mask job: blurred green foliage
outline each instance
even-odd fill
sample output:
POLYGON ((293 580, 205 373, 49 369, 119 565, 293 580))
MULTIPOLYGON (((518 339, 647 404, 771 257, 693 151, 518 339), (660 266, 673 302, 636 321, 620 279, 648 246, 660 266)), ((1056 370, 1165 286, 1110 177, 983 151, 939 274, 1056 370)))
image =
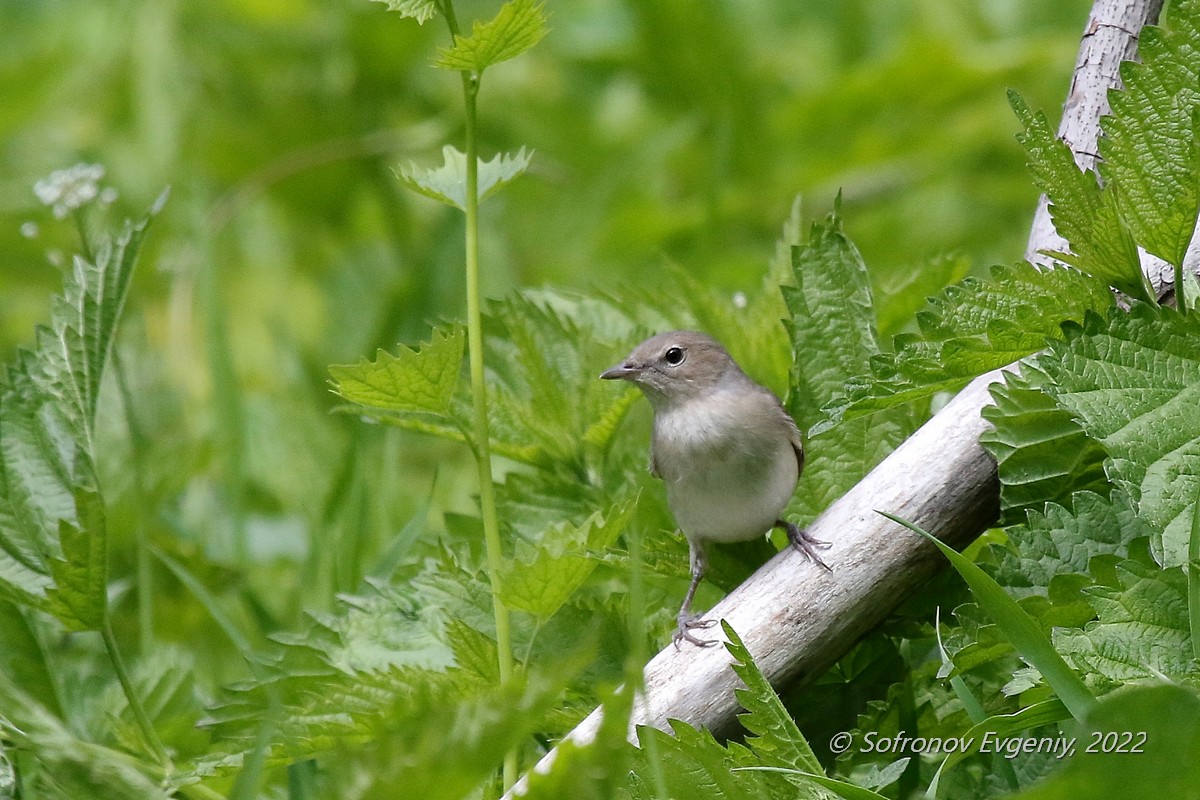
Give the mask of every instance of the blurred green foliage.
MULTIPOLYGON (((173 192, 135 280, 130 339, 155 358, 134 368, 163 372, 148 434, 203 443, 174 455, 206 463, 234 518, 324 496, 329 464, 344 456, 346 426, 326 419, 325 366, 425 336, 429 322, 461 316, 460 217, 401 188, 390 168, 409 159, 435 164, 442 144, 459 138, 458 77, 428 67, 448 38, 438 25, 416 26, 368 2, 83 2, 0 2, 0 97, 0 357, 27 342, 60 278, 46 258, 71 252, 74 232, 38 205, 31 189, 37 178, 81 160, 103 164, 120 195, 113 216, 140 213, 166 184, 173 192), (36 222, 36 237, 21 235, 26 222, 36 222)), ((728 292, 756 288, 794 195, 804 194, 811 217, 823 214, 840 188, 850 231, 872 269, 884 320, 888 297, 912 282, 929 256, 956 250, 977 268, 1020 256, 1034 199, 1003 90, 1015 86, 1036 107, 1057 107, 1089 3, 1027 0, 946 5, 922 0, 820 3, 561 0, 549 6, 551 33, 534 51, 489 73, 480 109, 484 153, 534 148, 532 171, 483 209, 484 292, 497 297, 516 285, 610 286, 618 282, 662 288, 668 263, 728 292)), ((401 455, 415 488, 396 502, 404 513, 416 510, 445 451, 426 443, 401 455)), ((490 17, 492 5, 474 1, 459 10, 464 19, 490 17)), ((466 492, 445 481, 440 503, 463 506, 466 492)))

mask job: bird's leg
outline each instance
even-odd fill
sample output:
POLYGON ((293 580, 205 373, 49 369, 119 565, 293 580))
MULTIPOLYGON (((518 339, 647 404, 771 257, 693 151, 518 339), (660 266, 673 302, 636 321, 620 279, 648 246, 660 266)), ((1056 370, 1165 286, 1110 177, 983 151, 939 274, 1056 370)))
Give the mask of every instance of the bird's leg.
POLYGON ((819 565, 827 571, 832 571, 830 567, 822 560, 816 551, 820 549, 827 549, 831 544, 814 538, 794 524, 780 518, 775 522, 775 527, 783 528, 786 532, 790 543, 807 557, 819 565))
POLYGON ((691 634, 690 629, 705 629, 715 625, 715 620, 700 620, 690 610, 695 593, 707 567, 707 558, 702 544, 689 538, 689 558, 691 569, 691 581, 683 603, 677 617, 678 626, 672 640, 677 650, 681 641, 687 641, 699 647, 705 647, 717 644, 717 641, 700 639, 691 634))

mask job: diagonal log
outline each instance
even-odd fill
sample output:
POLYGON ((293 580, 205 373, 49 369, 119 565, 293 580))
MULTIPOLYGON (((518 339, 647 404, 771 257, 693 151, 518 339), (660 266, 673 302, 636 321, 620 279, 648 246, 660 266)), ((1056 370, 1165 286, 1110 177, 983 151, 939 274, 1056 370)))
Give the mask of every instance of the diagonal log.
MULTIPOLYGON (((815 538, 833 543, 823 556, 833 571, 825 572, 788 547, 712 608, 706 617, 727 620, 739 634, 766 678, 777 688, 791 686, 820 675, 946 563, 931 545, 873 511, 886 510, 922 526, 956 548, 964 547, 997 519, 999 492, 996 465, 977 442, 986 425, 979 413, 990 401, 986 387, 1000 377, 998 371, 977 378, 846 494, 819 516, 808 529, 815 538)), ((1163 0, 1096 0, 1085 29, 1059 134, 1067 141, 1084 169, 1094 163, 1100 118, 1109 112, 1107 90, 1119 85, 1119 62, 1135 57, 1140 29, 1157 20, 1163 0)), ((740 707, 733 692, 741 683, 729 666, 731 659, 725 648, 666 647, 644 669, 644 690, 636 703, 630 724, 668 729, 667 720, 674 718, 708 728, 718 735, 734 732, 740 707)), ((1033 260, 1041 250, 1061 250, 1065 245, 1054 230, 1042 198, 1027 248, 1033 260)), ((565 738, 582 746, 595 738, 602 716, 598 708, 565 738)), ((555 748, 533 768, 546 771, 557 756, 555 748)), ((520 797, 526 782, 523 778, 504 798, 520 797)))

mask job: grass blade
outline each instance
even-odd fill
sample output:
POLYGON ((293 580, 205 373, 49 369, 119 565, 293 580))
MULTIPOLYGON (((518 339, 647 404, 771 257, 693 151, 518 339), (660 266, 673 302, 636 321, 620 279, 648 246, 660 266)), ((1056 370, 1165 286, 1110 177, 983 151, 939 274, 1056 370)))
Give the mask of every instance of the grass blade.
POLYGON ((1053 647, 1052 643, 1033 618, 988 575, 972 561, 916 525, 886 512, 876 512, 924 537, 938 547, 967 583, 975 599, 996 624, 1023 659, 1039 670, 1049 685, 1076 720, 1082 720, 1087 711, 1095 704, 1095 698, 1083 682, 1053 647))

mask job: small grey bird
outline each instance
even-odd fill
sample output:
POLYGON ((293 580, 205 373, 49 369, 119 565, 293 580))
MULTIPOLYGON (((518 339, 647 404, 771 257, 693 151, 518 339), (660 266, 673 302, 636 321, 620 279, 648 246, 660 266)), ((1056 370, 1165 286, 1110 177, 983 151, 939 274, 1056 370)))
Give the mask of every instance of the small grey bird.
POLYGON ((677 618, 676 647, 683 640, 702 647, 716 642, 700 640, 690 630, 711 627, 715 621, 700 621, 690 610, 694 595, 707 567, 705 543, 750 540, 778 526, 786 530, 790 543, 828 571, 815 549, 827 546, 780 517, 796 486, 805 461, 800 431, 775 395, 746 375, 721 344, 708 335, 693 331, 673 331, 656 335, 639 344, 622 363, 602 373, 599 378, 628 380, 637 385, 651 403, 654 415, 650 463, 651 473, 665 482, 669 506, 689 544, 691 582, 677 618))

